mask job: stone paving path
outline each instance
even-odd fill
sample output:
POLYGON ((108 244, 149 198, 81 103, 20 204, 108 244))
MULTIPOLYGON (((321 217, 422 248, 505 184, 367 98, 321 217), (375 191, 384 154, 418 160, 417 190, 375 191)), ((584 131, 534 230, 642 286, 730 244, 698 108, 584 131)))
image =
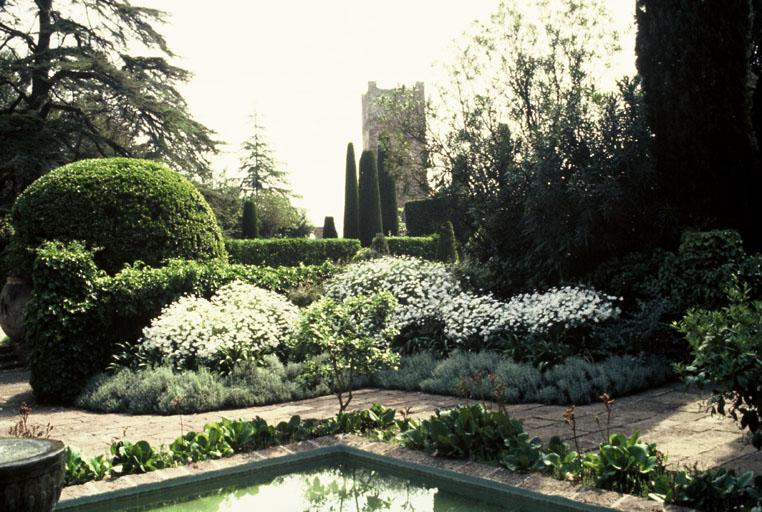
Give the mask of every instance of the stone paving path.
MULTIPOLYGON (((29 421, 36 424, 52 424, 51 436, 79 449, 86 455, 106 454, 112 440, 124 437, 133 441, 144 439, 154 444, 169 443, 181 434, 181 430, 200 430, 206 422, 217 420, 223 416, 231 418, 250 418, 258 415, 270 422, 286 420, 295 413, 305 418, 326 418, 334 415, 338 409, 335 397, 329 396, 281 404, 189 415, 161 416, 93 413, 77 409, 35 405, 28 382, 28 372, 22 371, 0 372, 0 435, 4 435, 17 420, 17 408, 23 400, 34 408, 29 421)), ((701 469, 723 466, 739 470, 753 470, 762 474, 762 453, 743 443, 743 434, 729 419, 711 416, 700 409, 701 395, 677 383, 619 399, 615 403, 610 430, 627 434, 637 431, 644 440, 657 443, 660 450, 667 454, 673 466, 697 466, 701 469)), ((366 408, 374 401, 400 410, 410 407, 413 415, 418 417, 429 416, 434 410, 464 403, 463 399, 422 393, 372 389, 357 391, 350 409, 366 408)), ((566 407, 533 404, 507 406, 509 414, 522 420, 528 433, 546 440, 555 434, 569 440, 572 436, 562 417, 566 407)), ((583 450, 595 448, 605 434, 594 419, 597 414, 605 427, 605 417, 601 404, 576 407, 578 442, 583 450)))

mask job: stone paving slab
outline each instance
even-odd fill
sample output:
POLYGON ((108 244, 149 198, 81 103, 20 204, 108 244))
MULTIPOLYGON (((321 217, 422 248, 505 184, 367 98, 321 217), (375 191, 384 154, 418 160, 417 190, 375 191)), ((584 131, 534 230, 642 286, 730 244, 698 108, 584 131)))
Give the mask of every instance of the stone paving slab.
MULTIPOLYGON (((87 456, 107 453, 111 442, 116 439, 146 440, 156 445, 170 443, 183 432, 202 429, 204 424, 222 418, 252 418, 259 415, 269 422, 288 420, 294 413, 306 418, 329 418, 338 410, 335 397, 327 396, 281 404, 196 414, 163 416, 95 413, 73 408, 50 407, 35 404, 28 382, 28 372, 19 371, 0 372, 0 435, 4 435, 17 419, 17 409, 22 400, 32 405, 31 423, 46 425, 48 421, 53 427, 51 436, 79 449, 87 456)), ((762 473, 762 453, 745 443, 743 432, 729 419, 708 414, 701 407, 702 395, 679 384, 671 384, 616 400, 610 428, 612 432, 630 433, 638 431, 642 440, 655 443, 666 454, 672 467, 697 467, 701 469, 723 466, 741 471, 750 470, 762 473)), ((465 399, 414 392, 372 389, 364 389, 356 392, 350 409, 368 408, 374 401, 403 410, 409 406, 414 417, 427 417, 438 409, 465 403, 465 399)), ((571 432, 562 417, 566 407, 535 404, 520 404, 505 406, 509 414, 522 420, 528 433, 546 440, 556 435, 572 442, 571 432)), ((605 436, 605 412, 600 403, 576 407, 578 430, 577 442, 582 450, 595 449, 605 436), (600 424, 593 419, 599 415, 600 424)))

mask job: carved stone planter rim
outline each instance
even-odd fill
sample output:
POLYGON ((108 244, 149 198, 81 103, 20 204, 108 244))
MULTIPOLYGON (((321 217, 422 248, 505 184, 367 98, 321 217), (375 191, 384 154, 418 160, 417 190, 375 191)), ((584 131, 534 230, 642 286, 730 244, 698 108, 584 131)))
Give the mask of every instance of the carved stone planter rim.
MULTIPOLYGON (((18 472, 22 472, 27 473, 35 469, 35 465, 44 459, 54 460, 60 454, 64 451, 65 447, 64 443, 58 440, 42 439, 28 439, 29 441, 38 442, 48 446, 45 450, 41 452, 22 459, 8 461, 0 464, 0 476, 5 475, 12 475, 18 472)), ((9 439, 18 441, 18 438, 0 437, 0 442, 9 439)), ((42 464, 40 467, 44 469, 48 466, 42 464)))

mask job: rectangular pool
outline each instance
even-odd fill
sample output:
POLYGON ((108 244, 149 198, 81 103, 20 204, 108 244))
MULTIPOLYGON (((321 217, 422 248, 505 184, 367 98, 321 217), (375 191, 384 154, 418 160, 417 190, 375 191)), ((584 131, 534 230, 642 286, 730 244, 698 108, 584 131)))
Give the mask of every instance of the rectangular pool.
POLYGON ((343 445, 335 445, 220 470, 212 471, 66 501, 58 505, 56 511, 77 512, 95 511, 216 512, 272 511, 295 512, 362 512, 391 511, 440 512, 542 512, 609 511, 613 509, 592 506, 553 496, 548 496, 455 472, 377 455, 343 445))

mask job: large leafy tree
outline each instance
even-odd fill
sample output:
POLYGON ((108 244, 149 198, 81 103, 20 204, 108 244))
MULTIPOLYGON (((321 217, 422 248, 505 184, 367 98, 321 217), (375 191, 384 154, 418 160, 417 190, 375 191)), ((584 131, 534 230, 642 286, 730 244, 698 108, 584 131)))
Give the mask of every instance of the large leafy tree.
POLYGON ((741 229, 747 241, 757 239, 759 207, 752 208, 759 182, 759 170, 752 165, 756 143, 751 121, 753 84, 752 64, 759 68, 759 57, 752 52, 752 6, 750 0, 707 1, 685 0, 637 0, 637 66, 643 81, 644 98, 648 109, 649 123, 654 133, 654 155, 659 185, 683 225, 696 228, 720 227, 741 229))
POLYGON ((608 57, 617 51, 617 38, 609 27, 603 1, 553 0, 504 0, 490 18, 476 25, 449 66, 450 79, 433 98, 433 107, 427 113, 427 150, 433 167, 431 176, 438 193, 450 199, 455 231, 472 257, 495 269, 494 291, 503 294, 581 277, 607 258, 655 246, 672 228, 656 191, 650 152, 651 135, 646 122, 638 79, 622 79, 617 86, 604 88, 599 79, 608 57))
POLYGON ((0 180, 3 186, 3 202, 7 204, 32 181, 57 165, 86 157, 120 155, 159 159, 184 172, 204 178, 210 174, 206 156, 216 148, 210 131, 191 117, 176 84, 189 79, 188 72, 168 62, 173 55, 156 26, 164 20, 164 12, 131 5, 128 0, 4 0, 0 5, 0 180))
POLYGON ((313 232, 313 227, 309 221, 304 210, 293 205, 288 197, 273 192, 265 191, 256 197, 254 203, 256 207, 256 215, 259 227, 259 236, 264 238, 285 237, 301 238, 307 236, 313 232))

